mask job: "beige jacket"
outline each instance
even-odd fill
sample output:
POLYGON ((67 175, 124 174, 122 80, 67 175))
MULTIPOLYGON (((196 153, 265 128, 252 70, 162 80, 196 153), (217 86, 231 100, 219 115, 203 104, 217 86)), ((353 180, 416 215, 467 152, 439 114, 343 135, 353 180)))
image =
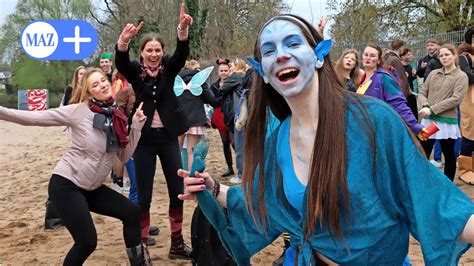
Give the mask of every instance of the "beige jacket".
MULTIPOLYGON (((33 112, 17 110, 0 107, 0 119, 27 126, 68 126, 71 130, 71 136, 72 144, 54 168, 53 173, 64 177, 70 180, 79 187, 86 190, 93 190, 102 185, 112 168, 116 153, 106 153, 106 141, 107 137, 104 131, 92 127, 94 114, 89 108, 87 102, 69 105, 59 108, 33 112)), ((117 154, 120 160, 125 163, 129 160, 136 147, 141 134, 141 129, 144 124, 134 120, 131 126, 131 130, 129 136, 129 142, 125 148, 120 150, 117 154)))
POLYGON ((418 95, 418 105, 420 109, 426 106, 431 108, 432 115, 443 118, 453 119, 457 120, 456 106, 460 104, 463 99, 468 87, 468 78, 466 74, 457 67, 449 72, 445 72, 443 68, 434 70, 429 74, 418 95))
POLYGON ((461 113, 461 132, 462 136, 472 141, 474 141, 474 84, 470 85, 468 90, 462 102, 460 107, 461 113))

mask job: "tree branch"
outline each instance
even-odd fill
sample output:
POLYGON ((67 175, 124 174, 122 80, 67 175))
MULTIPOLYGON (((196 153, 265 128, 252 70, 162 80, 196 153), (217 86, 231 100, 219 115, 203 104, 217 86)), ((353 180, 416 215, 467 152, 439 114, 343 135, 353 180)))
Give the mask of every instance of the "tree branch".
POLYGON ((107 23, 103 22, 98 18, 95 15, 90 7, 88 9, 90 14, 92 17, 93 18, 94 18, 96 22, 105 27, 107 27, 113 30, 114 28, 107 23))

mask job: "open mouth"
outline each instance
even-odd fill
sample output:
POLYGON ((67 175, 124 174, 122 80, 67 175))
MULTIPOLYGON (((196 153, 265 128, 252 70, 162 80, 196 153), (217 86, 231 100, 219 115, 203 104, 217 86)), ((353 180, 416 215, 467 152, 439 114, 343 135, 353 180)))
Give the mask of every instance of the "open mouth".
POLYGON ((299 74, 299 69, 295 68, 288 68, 278 71, 276 75, 280 82, 287 82, 295 79, 299 74))

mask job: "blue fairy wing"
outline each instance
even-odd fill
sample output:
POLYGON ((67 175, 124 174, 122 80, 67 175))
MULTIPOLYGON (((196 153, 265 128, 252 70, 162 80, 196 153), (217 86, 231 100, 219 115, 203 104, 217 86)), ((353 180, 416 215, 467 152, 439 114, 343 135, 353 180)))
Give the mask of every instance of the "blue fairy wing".
POLYGON ((181 96, 184 90, 185 84, 182 78, 178 75, 177 75, 175 79, 174 86, 173 85, 174 92, 177 97, 181 96))
POLYGON ((200 96, 202 92, 202 87, 201 87, 208 78, 211 73, 213 70, 214 66, 210 66, 210 67, 204 69, 193 76, 190 82, 190 89, 191 93, 195 96, 200 96))

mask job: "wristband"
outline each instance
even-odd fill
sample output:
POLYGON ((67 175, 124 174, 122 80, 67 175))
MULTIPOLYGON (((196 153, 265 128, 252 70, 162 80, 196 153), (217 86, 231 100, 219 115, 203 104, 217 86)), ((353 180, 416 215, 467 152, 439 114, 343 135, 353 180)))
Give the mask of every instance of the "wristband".
POLYGON ((220 182, 218 180, 214 180, 213 195, 216 199, 217 198, 220 192, 220 182))
POLYGON ((120 36, 119 38, 119 42, 125 45, 130 45, 128 44, 132 41, 130 39, 128 42, 124 42, 121 38, 120 36))

